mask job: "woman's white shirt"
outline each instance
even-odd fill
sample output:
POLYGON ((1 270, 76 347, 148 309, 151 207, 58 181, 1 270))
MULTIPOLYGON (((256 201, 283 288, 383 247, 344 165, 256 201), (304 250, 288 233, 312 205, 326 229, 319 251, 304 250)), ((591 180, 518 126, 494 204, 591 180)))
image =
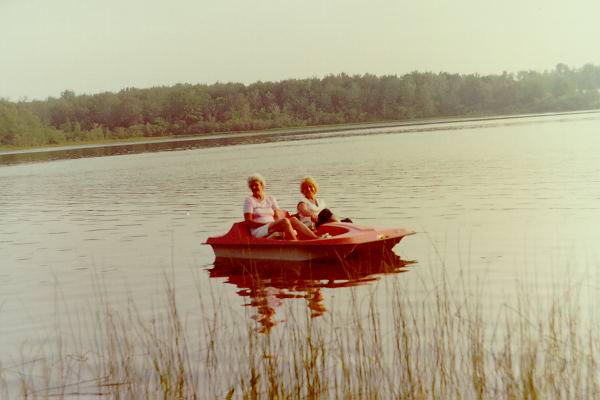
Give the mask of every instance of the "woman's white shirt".
MULTIPOLYGON (((299 201, 298 205, 303 204, 305 205, 307 210, 312 214, 317 214, 326 207, 325 201, 315 198, 315 203, 304 197, 299 201)), ((312 223, 311 216, 307 215, 303 215, 300 211, 300 209, 298 206, 299 215, 302 222, 307 223, 312 223)))
POLYGON ((257 199, 253 196, 247 197, 244 203, 243 212, 244 214, 249 213, 253 214, 253 221, 265 224, 270 223, 274 221, 275 210, 279 209, 278 203, 274 197, 270 195, 265 195, 262 200, 257 199))

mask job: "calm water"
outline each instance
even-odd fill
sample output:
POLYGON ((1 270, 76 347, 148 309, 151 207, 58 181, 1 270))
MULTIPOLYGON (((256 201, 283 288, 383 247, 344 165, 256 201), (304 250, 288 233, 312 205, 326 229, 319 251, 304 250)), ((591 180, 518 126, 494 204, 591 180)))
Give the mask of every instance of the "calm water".
POLYGON ((182 307, 193 320, 195 303, 186 307, 186 299, 197 298, 195 292, 208 293, 235 325, 255 321, 257 329, 285 330, 286 308, 308 306, 316 317, 332 312, 343 314, 349 296, 377 295, 377 289, 397 279, 407 284, 416 300, 427 297, 431 279, 444 273, 452 289, 464 293, 491 310, 509 301, 520 289, 547 297, 573 287, 592 313, 600 288, 598 239, 600 235, 600 113, 512 120, 442 124, 427 126, 368 129, 340 132, 210 140, 133 148, 160 152, 44 161, 48 159, 96 155, 70 152, 37 155, 0 155, 0 220, 0 355, 7 359, 43 346, 52 333, 72 325, 74 316, 93 308, 99 281, 114 304, 133 298, 148 315, 161 301, 165 276, 174 281, 182 307), (325 265, 316 276, 295 265, 290 279, 281 276, 282 265, 270 266, 264 276, 267 287, 261 293, 241 276, 238 267, 215 262, 211 249, 200 244, 209 236, 225 232, 240 217, 243 200, 248 194, 245 177, 257 170, 267 178, 267 191, 277 197, 281 206, 292 210, 299 195, 298 182, 303 175, 313 175, 320 184, 320 194, 338 215, 350 216, 356 224, 411 227, 420 233, 401 242, 394 250, 401 259, 365 271, 359 264, 351 278, 336 275, 339 270, 325 265), (271 312, 265 313, 256 297, 266 299, 271 312))

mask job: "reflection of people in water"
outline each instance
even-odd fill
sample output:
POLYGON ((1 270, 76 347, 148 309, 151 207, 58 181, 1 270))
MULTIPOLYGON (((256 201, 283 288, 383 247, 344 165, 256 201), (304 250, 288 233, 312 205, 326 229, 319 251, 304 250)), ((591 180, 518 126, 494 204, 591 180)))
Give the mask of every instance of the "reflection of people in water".
POLYGON ((252 317, 259 325, 258 332, 269 333, 274 326, 284 320, 277 320, 277 311, 284 303, 285 299, 305 299, 311 318, 319 317, 327 311, 324 302, 324 289, 333 289, 367 284, 378 279, 377 275, 398 273, 407 271, 405 267, 411 263, 401 259, 390 251, 383 257, 359 258, 350 260, 325 262, 290 262, 217 258, 209 272, 211 277, 226 277, 226 282, 240 288, 237 294, 250 300, 244 305, 256 308, 256 315, 252 317))
POLYGON ((309 289, 306 296, 308 304, 308 308, 312 311, 310 315, 312 318, 318 317, 324 314, 327 309, 326 308, 323 303, 323 296, 321 292, 321 288, 316 288, 314 289, 309 289))
POLYGON ((276 308, 282 305, 282 301, 277 297, 278 289, 271 287, 263 287, 263 288, 256 290, 249 305, 256 307, 257 314, 254 318, 261 326, 258 332, 265 333, 269 333, 271 329, 276 323, 274 320, 276 313, 276 308))

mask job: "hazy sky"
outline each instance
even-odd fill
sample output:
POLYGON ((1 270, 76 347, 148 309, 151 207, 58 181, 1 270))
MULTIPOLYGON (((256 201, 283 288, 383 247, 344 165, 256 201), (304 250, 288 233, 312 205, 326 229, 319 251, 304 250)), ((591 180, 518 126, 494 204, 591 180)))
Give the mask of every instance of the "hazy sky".
POLYGON ((552 69, 559 61, 576 68, 590 62, 600 66, 600 0, 402 0, 336 1, 235 0, 0 0, 0 96, 12 99, 57 97, 65 89, 74 90, 77 94, 116 91, 126 87, 147 87, 180 83, 194 83, 276 81, 288 78, 322 77, 331 73, 403 74, 414 70, 488 74, 529 69, 540 70, 552 69))

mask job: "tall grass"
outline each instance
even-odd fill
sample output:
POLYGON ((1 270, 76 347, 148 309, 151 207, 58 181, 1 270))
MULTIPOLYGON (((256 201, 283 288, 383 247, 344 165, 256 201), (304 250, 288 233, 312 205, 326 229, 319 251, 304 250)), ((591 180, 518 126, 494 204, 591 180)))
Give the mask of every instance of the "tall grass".
POLYGON ((320 398, 377 399, 504 398, 509 399, 600 398, 600 377, 598 372, 599 330, 584 317, 576 300, 568 295, 557 297, 546 307, 533 307, 541 301, 522 292, 515 307, 504 306, 494 310, 484 307, 464 291, 455 290, 442 278, 428 286, 428 295, 417 298, 409 296, 403 279, 390 277, 371 287, 368 295, 353 288, 342 289, 353 292, 349 304, 336 305, 316 319, 314 311, 299 302, 290 308, 287 320, 266 334, 252 318, 236 319, 216 292, 204 293, 197 291, 198 306, 193 313, 181 314, 176 291, 169 279, 165 279, 164 296, 151 315, 138 309, 135 303, 111 304, 106 289, 98 285, 92 319, 81 319, 69 333, 58 333, 53 343, 44 343, 38 353, 0 364, 0 397, 38 399, 101 398, 124 399, 316 399, 320 398), (382 293, 386 296, 387 305, 380 302, 382 293))

